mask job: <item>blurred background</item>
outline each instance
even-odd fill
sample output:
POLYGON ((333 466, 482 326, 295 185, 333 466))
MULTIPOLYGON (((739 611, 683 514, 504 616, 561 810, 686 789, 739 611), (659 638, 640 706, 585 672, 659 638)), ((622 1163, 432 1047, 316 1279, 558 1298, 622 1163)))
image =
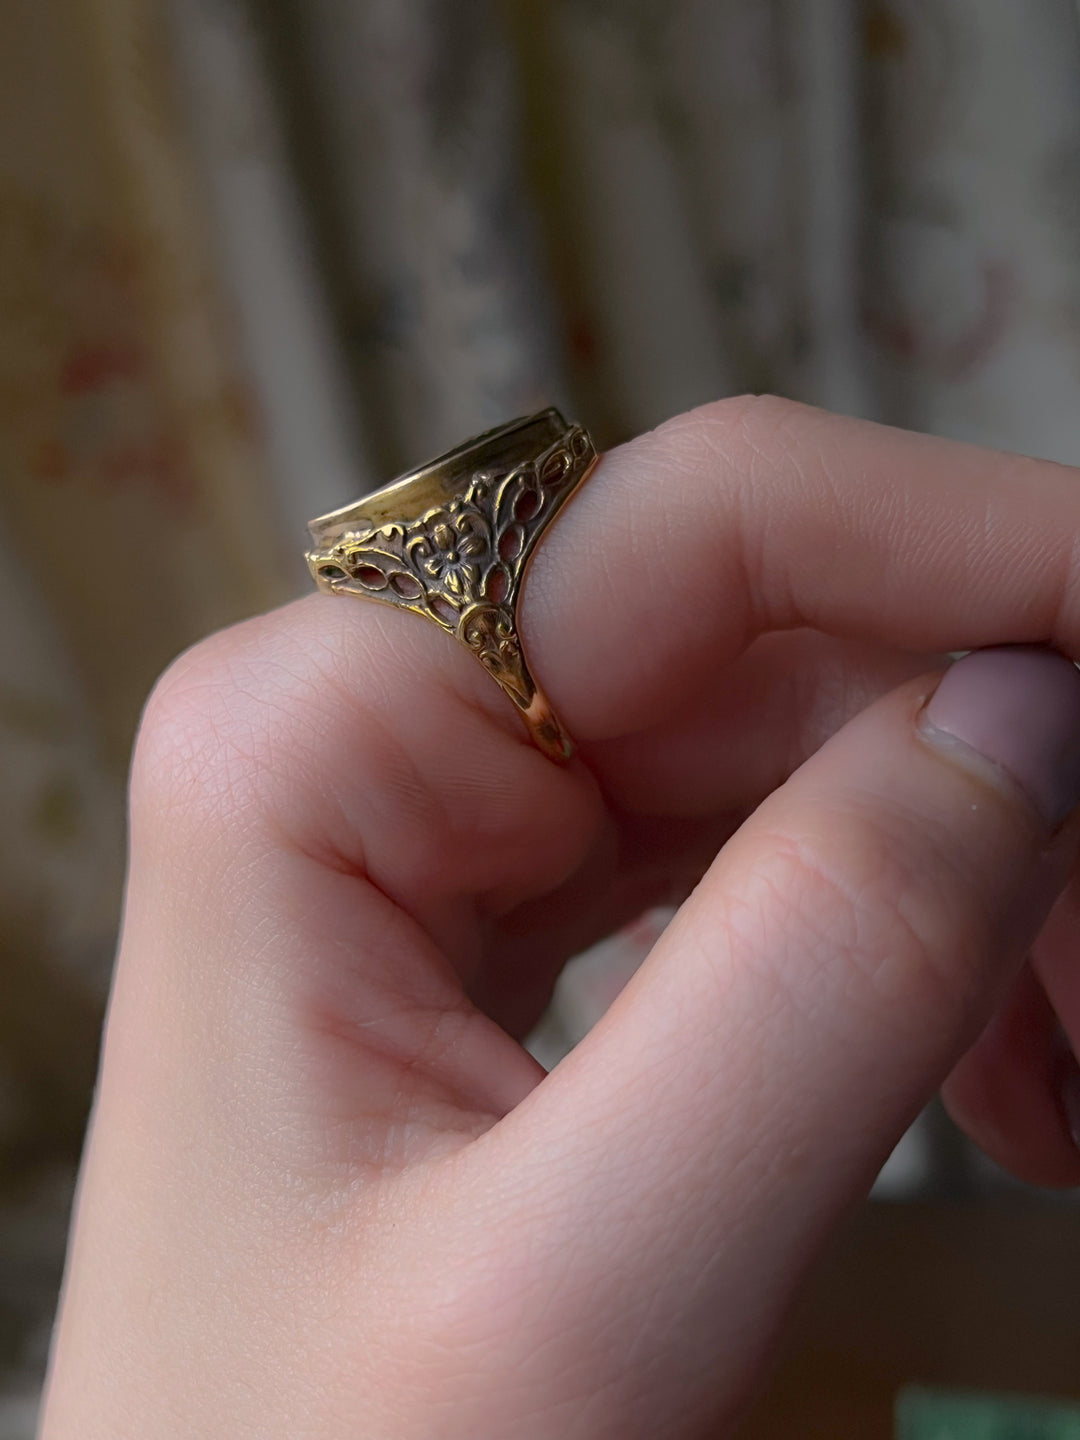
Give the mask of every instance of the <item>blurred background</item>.
MULTIPOLYGON (((90 1096, 122 885, 124 772, 140 705, 160 668, 198 636, 304 590, 304 523, 477 431, 553 402, 609 446, 695 403, 742 390, 768 390, 903 425, 1080 464, 1080 17, 1074 0, 4 0, 0 8, 0 1407, 0 1440, 29 1438, 59 1274, 73 1178, 90 1096)), ((904 1143, 819 1290, 762 1414, 761 1435, 797 1413, 802 1434, 888 1434, 890 1396, 908 1379, 1080 1394, 1080 1210, 1014 1188, 963 1144, 934 1108, 904 1143)), ((549 1062, 585 1031, 651 942, 665 917, 653 915, 570 970, 534 1047, 549 1062)))

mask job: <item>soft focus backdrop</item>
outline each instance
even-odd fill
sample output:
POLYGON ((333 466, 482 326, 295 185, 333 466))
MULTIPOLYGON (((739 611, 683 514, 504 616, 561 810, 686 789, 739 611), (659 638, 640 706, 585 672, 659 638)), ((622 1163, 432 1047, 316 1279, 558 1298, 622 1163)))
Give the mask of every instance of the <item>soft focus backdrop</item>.
MULTIPOLYGON (((722 393, 769 389, 853 413, 1080 464, 1080 23, 1070 0, 295 0, 2 0, 0 17, 0 981, 0 1440, 30 1435, 114 941, 121 883, 124 769, 139 708, 157 671, 196 637, 304 589, 304 521, 478 430, 554 401, 608 445, 722 393)), ((554 1056, 592 1020, 660 923, 649 918, 566 984, 537 1048, 554 1056)), ((895 1184, 971 1187, 995 1183, 929 1117, 922 1138, 938 1165, 909 1165, 895 1184)))

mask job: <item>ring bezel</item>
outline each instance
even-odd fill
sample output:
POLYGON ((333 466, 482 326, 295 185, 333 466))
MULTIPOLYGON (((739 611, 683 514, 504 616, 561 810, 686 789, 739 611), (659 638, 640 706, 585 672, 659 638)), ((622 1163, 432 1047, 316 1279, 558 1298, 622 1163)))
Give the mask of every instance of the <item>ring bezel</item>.
POLYGON ((568 424, 553 406, 479 435, 347 506, 309 522, 314 547, 306 556, 318 588, 333 594, 347 594, 414 611, 454 636, 481 662, 521 712, 537 745, 553 759, 568 760, 573 747, 528 669, 517 630, 516 609, 526 569, 542 533, 595 465, 596 451, 583 427, 568 424))

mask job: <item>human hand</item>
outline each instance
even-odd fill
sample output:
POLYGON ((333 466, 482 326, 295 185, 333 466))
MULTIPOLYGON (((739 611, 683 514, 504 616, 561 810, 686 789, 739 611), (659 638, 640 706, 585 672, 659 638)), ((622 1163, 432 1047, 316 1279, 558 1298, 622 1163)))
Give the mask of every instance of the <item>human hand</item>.
POLYGON ((1054 1020, 1080 1038, 1074 892, 1050 910, 1080 851, 1080 675, 1062 658, 1028 650, 973 657, 939 683, 943 651, 1042 641, 1080 655, 1080 477, 1072 470, 847 421, 767 398, 706 406, 608 455, 542 541, 524 589, 520 618, 532 666, 580 750, 565 770, 533 750, 511 705, 469 656, 434 628, 391 610, 314 596, 208 639, 175 663, 151 696, 135 755, 125 921, 44 1418, 44 1440, 195 1437, 584 1440, 721 1433, 750 1397, 801 1277, 912 1118, 948 1073, 952 1108, 996 1158, 1035 1182, 1080 1183, 1080 1160, 1062 1117, 1065 1066, 1054 1020), (688 893, 676 918, 606 1017, 549 1077, 521 1047, 565 959, 651 904, 688 893))

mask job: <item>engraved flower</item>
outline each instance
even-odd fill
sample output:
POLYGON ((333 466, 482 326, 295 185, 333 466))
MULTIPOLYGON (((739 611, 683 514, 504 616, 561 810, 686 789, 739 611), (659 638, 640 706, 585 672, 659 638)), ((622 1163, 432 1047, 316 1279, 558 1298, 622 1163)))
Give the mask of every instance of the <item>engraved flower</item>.
POLYGON ((427 573, 457 597, 476 590, 479 580, 479 567, 472 560, 484 552, 485 546, 483 538, 472 529, 466 516, 461 516, 452 524, 440 520, 433 526, 430 533, 433 551, 423 562, 427 573))

